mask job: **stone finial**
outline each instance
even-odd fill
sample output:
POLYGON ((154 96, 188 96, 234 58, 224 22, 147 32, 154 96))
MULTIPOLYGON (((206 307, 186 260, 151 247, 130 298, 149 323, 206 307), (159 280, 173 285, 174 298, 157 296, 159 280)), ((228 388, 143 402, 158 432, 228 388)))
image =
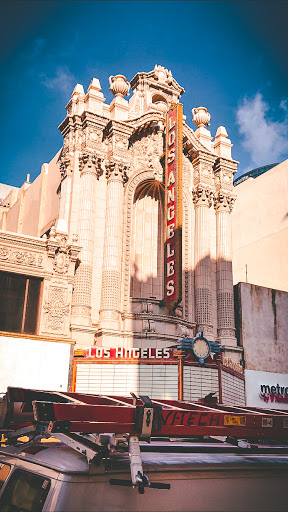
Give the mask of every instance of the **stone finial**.
POLYGON ((109 88, 115 96, 116 97, 122 97, 128 95, 129 95, 130 85, 125 76, 119 74, 114 76, 110 76, 109 79, 110 88, 109 88))
POLYGON ((197 128, 201 127, 210 126, 210 122, 211 116, 210 114, 205 107, 201 106, 202 107, 194 108, 192 109, 193 121, 197 128))
POLYGON ((231 149, 233 145, 232 145, 231 141, 228 137, 227 131, 226 130, 224 126, 220 126, 217 130, 214 143, 214 152, 220 157, 231 159, 231 149))
POLYGON ((219 126, 216 132, 215 138, 220 137, 220 136, 225 138, 228 137, 228 134, 225 127, 223 126, 219 126))
POLYGON ((101 115, 103 115, 103 104, 105 100, 103 93, 101 91, 101 87, 99 79, 95 78, 93 78, 90 83, 87 92, 85 99, 85 109, 90 112, 101 115))
POLYGON ((84 94, 84 89, 82 84, 77 83, 73 91, 72 96, 75 94, 79 95, 83 94, 84 96, 85 92, 84 94))
POLYGON ((99 79, 95 78, 93 78, 90 83, 88 89, 88 91, 92 89, 93 90, 95 90, 99 92, 101 91, 101 87, 99 79))
POLYGON ((66 108, 68 115, 71 115, 76 114, 81 115, 83 113, 84 109, 84 105, 85 95, 83 86, 81 84, 77 83, 74 89, 70 99, 67 105, 66 104, 66 108))

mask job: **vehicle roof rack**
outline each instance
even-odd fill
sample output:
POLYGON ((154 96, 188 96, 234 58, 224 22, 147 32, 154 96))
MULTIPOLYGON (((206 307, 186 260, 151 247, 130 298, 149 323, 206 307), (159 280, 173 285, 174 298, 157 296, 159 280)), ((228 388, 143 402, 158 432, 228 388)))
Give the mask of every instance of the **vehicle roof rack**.
POLYGON ((181 438, 205 436, 228 438, 237 442, 238 446, 247 448, 254 440, 264 439, 288 441, 288 411, 264 409, 242 406, 227 406, 219 404, 210 405, 203 400, 198 402, 151 399, 147 396, 114 396, 36 390, 13 387, 9 387, 0 404, 0 434, 4 433, 8 444, 15 442, 19 436, 41 434, 55 437, 86 456, 89 462, 96 457, 104 457, 125 439, 128 443, 130 459, 131 481, 115 479, 110 481, 111 485, 130 485, 138 488, 139 493, 143 493, 145 487, 168 489, 168 484, 150 482, 147 476, 143 473, 139 443, 139 439, 150 442, 151 437, 177 437, 181 438))

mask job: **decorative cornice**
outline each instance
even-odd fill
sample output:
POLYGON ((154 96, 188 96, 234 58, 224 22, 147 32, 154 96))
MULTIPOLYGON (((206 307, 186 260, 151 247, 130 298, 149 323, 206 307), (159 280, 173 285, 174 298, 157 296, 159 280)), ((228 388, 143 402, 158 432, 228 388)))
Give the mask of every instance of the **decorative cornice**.
POLYGON ((41 341, 57 343, 62 343, 75 345, 76 341, 72 339, 71 339, 56 337, 42 335, 27 334, 13 333, 4 331, 0 331, 0 337, 4 337, 17 338, 24 339, 41 341))
POLYGON ((22 246, 26 248, 45 250, 45 241, 43 238, 35 237, 28 235, 21 234, 13 232, 5 231, 0 231, 0 242, 8 243, 9 247, 14 244, 17 246, 22 246))
POLYGON ((200 151, 211 156, 215 162, 216 156, 214 153, 210 153, 207 149, 197 138, 194 132, 191 127, 190 127, 185 123, 183 123, 183 146, 184 154, 192 161, 197 156, 197 152, 200 151))
POLYGON ((128 138, 130 137, 133 131, 133 128, 127 124, 129 123, 112 120, 110 120, 107 124, 105 128, 105 136, 109 138, 114 134, 121 134, 123 137, 124 135, 128 138))
POLYGON ((162 114, 164 113, 156 112, 148 112, 144 114, 143 115, 128 121, 127 124, 128 125, 133 128, 133 137, 136 132, 147 129, 147 127, 153 126, 157 123, 162 121, 164 122, 166 117, 162 114))

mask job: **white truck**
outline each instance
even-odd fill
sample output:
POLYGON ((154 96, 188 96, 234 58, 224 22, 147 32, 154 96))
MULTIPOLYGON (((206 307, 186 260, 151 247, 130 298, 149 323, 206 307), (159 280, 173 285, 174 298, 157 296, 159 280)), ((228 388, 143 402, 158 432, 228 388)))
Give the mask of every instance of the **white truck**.
POLYGON ((265 411, 226 407, 215 404, 162 401, 152 401, 145 397, 135 398, 53 393, 9 388, 0 405, 0 429, 3 445, 0 449, 0 512, 61 512, 148 511, 263 512, 287 511, 287 493, 288 475, 287 414, 282 411, 265 411))

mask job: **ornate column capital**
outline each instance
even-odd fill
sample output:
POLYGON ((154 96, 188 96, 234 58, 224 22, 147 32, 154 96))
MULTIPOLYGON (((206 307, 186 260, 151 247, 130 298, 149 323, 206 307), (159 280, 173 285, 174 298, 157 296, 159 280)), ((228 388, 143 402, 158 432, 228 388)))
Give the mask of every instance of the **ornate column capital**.
POLYGON ((210 187, 208 186, 205 187, 201 185, 198 185, 193 189, 192 193, 192 197, 195 207, 204 206, 210 207, 212 205, 213 193, 210 187))
POLYGON ((227 212, 231 213, 236 199, 236 195, 233 194, 222 190, 220 190, 213 194, 214 206, 216 213, 227 212))
POLYGON ((66 155, 61 157, 58 161, 60 169, 61 179, 61 183, 66 177, 67 176, 71 176, 72 174, 72 158, 70 155, 66 154, 66 155))
POLYGON ((123 185, 125 185, 125 184, 128 180, 129 165, 127 163, 114 160, 110 160, 110 161, 106 167, 106 176, 109 182, 113 180, 114 181, 122 181, 123 185))
POLYGON ((83 152, 79 158, 79 169, 81 173, 81 175, 86 174, 91 174, 96 175, 97 179, 103 174, 104 170, 104 159, 98 156, 94 153, 87 152, 83 152))

